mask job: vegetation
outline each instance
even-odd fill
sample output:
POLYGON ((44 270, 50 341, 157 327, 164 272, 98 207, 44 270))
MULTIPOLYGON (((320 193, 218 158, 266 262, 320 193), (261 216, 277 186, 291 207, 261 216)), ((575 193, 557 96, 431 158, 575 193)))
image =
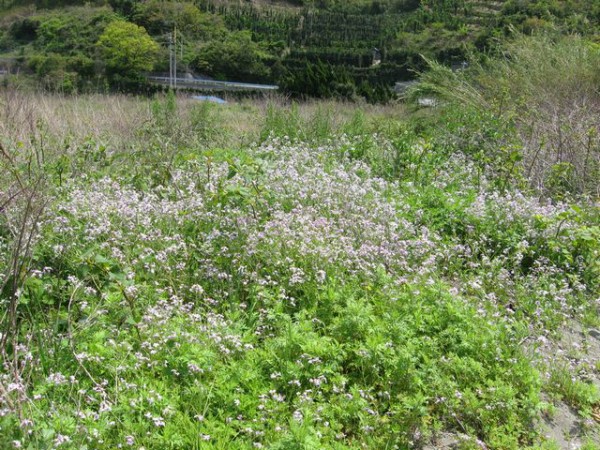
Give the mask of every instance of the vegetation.
POLYGON ((306 0, 276 1, 0 0, 0 377, 0 448, 42 449, 386 449, 429 448, 449 439, 461 449, 600 448, 600 203, 600 1, 504 0, 306 0), (168 70, 169 50, 176 52, 179 68, 219 79, 279 84, 285 96, 212 104, 167 92, 153 95, 144 75, 168 70), (566 410, 573 424, 549 438, 543 426, 566 410), (390 89, 394 82, 417 76, 421 80, 396 103, 390 89))
POLYGON ((554 343, 573 322, 585 331, 598 326, 600 265, 597 134, 588 129, 591 142, 581 138, 580 128, 561 122, 562 142, 569 142, 569 154, 556 145, 552 134, 535 145, 530 137, 551 103, 566 109, 585 94, 586 109, 576 110, 585 128, 596 126, 596 48, 575 37, 552 42, 543 37, 521 37, 505 54, 460 74, 435 66, 421 87, 440 96, 438 108, 410 111, 410 106, 358 106, 340 102, 287 104, 277 99, 215 105, 169 95, 146 99, 118 96, 61 97, 2 90, 0 164, 0 293, 1 302, 0 446, 4 448, 288 449, 420 448, 450 434, 462 448, 519 449, 556 449, 540 429, 540 419, 567 403, 579 420, 578 443, 598 448, 598 354, 560 353, 554 343), (582 90, 550 90, 547 85, 556 65, 540 65, 550 51, 560 60, 578 58, 564 75, 582 90), (585 178, 577 183, 553 178, 566 163, 585 178), (523 70, 532 75, 516 86, 504 84, 523 70))
POLYGON ((109 24, 99 38, 97 45, 99 51, 105 62, 107 71, 111 77, 120 76, 118 77, 132 78, 139 75, 140 73, 150 71, 154 66, 159 47, 146 33, 145 29, 134 24, 124 21, 114 21, 109 24))
MULTIPOLYGON (((421 83, 412 95, 437 95, 448 101, 456 101, 481 111, 490 111, 508 129, 512 129, 517 139, 508 150, 523 158, 522 165, 525 176, 535 188, 552 197, 567 198, 575 193, 599 196, 598 179, 600 175, 600 130, 597 118, 600 113, 600 71, 600 47, 577 36, 558 38, 542 34, 532 37, 521 35, 504 45, 501 56, 485 59, 468 70, 455 73, 438 64, 432 64, 432 70, 425 73, 421 83)), ((484 158, 491 158, 498 150, 486 149, 484 158)))
POLYGON ((497 40, 509 36, 514 29, 526 33, 545 32, 562 34, 577 33, 597 42, 600 19, 599 1, 495 0, 360 0, 340 2, 331 0, 278 2, 246 2, 215 0, 179 1, 97 0, 93 2, 78 0, 32 0, 28 2, 4 0, 0 5, 0 50, 5 66, 29 68, 44 88, 67 92, 103 91, 108 87, 120 90, 145 90, 141 77, 151 66, 146 63, 115 78, 113 70, 104 71, 111 63, 109 55, 98 51, 98 40, 112 21, 126 21, 144 28, 162 50, 153 64, 153 71, 168 72, 170 34, 177 30, 177 49, 180 69, 219 79, 280 84, 293 96, 339 97, 356 99, 363 97, 372 102, 389 100, 394 82, 411 79, 426 66, 421 55, 448 65, 462 63, 475 51, 493 51, 497 40), (319 84, 318 90, 310 82, 304 89, 303 82, 306 75, 319 84), (381 55, 381 64, 375 64, 375 54, 381 55))

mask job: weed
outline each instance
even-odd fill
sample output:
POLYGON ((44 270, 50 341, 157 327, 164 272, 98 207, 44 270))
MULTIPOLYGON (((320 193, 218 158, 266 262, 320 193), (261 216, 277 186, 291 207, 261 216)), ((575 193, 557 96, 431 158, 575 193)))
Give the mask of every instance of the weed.
POLYGON ((0 295, 9 313, 1 331, 6 338, 0 373, 0 447, 58 448, 413 448, 424 445, 442 432, 459 436, 463 446, 516 449, 539 444, 533 424, 541 409, 543 388, 566 400, 584 415, 596 414, 597 394, 571 367, 553 367, 549 381, 544 380, 541 363, 527 352, 524 342, 543 342, 569 317, 593 319, 597 295, 597 207, 582 200, 572 204, 541 200, 524 188, 509 129, 485 113, 445 114, 445 131, 430 128, 434 122, 408 122, 367 106, 357 112, 345 104, 198 105, 172 95, 148 101, 106 97, 67 99, 49 96, 37 113, 29 107, 35 139, 25 139, 15 121, 25 113, 6 108, 15 118, 1 123, 9 131, 0 196, 0 282, 8 286, 0 295), (82 112, 100 123, 86 133, 74 115, 82 112), (67 113, 64 124, 49 119, 53 109, 67 113), (94 106, 129 123, 98 116, 94 106), (484 151, 500 141, 504 146, 489 156, 484 151), (481 135, 468 137, 480 118, 481 135), (37 160, 34 150, 43 144, 44 156, 37 160))

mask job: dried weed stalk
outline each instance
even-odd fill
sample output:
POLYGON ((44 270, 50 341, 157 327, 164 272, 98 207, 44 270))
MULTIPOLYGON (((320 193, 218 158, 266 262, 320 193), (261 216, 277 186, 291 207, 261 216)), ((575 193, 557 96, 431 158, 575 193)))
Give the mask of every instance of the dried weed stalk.
MULTIPOLYGON (((35 112, 32 105, 19 93, 8 91, 2 93, 0 100, 0 122, 2 126, 0 146, 0 222, 0 303, 2 312, 0 316, 0 356, 2 360, 2 370, 16 386, 24 386, 25 372, 28 364, 23 357, 20 329, 21 318, 19 304, 20 291, 30 273, 32 249, 38 234, 38 229, 48 202, 48 194, 44 169, 44 150, 40 140, 33 140, 26 144, 18 138, 25 131, 33 132, 35 125, 35 112)), ((19 407, 26 399, 25 389, 12 389, 13 396, 8 392, 0 392, 0 396, 15 410, 21 411, 19 407)), ((6 391, 6 386, 1 385, 0 390, 6 391)))

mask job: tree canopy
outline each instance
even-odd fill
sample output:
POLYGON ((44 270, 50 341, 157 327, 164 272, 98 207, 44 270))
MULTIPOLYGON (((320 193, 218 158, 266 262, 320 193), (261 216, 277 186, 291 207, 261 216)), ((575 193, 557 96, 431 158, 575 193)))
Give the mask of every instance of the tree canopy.
POLYGON ((137 75, 141 72, 152 70, 155 63, 159 50, 159 46, 148 34, 144 28, 126 21, 119 20, 113 22, 107 26, 104 32, 100 37, 97 44, 109 74, 117 74, 121 76, 137 75))

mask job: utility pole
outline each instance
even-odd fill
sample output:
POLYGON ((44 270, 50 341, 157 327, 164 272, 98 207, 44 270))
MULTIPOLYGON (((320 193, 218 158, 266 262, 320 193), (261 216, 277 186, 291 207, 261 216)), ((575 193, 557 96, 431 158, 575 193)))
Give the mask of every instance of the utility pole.
POLYGON ((169 33, 168 37, 169 55, 169 84, 170 88, 173 88, 173 86, 174 76, 173 78, 174 70, 173 72, 174 67, 173 60, 174 62, 173 51, 173 34, 169 33))
POLYGON ((174 30, 174 50, 173 54, 174 64, 174 86, 176 89, 177 83, 177 29, 175 25, 174 30))
MULTIPOLYGON (((169 64, 169 87, 173 89, 177 87, 177 43, 177 29, 174 25, 173 31, 168 34, 169 64)), ((180 37, 180 60, 183 60, 183 41, 180 37)))

